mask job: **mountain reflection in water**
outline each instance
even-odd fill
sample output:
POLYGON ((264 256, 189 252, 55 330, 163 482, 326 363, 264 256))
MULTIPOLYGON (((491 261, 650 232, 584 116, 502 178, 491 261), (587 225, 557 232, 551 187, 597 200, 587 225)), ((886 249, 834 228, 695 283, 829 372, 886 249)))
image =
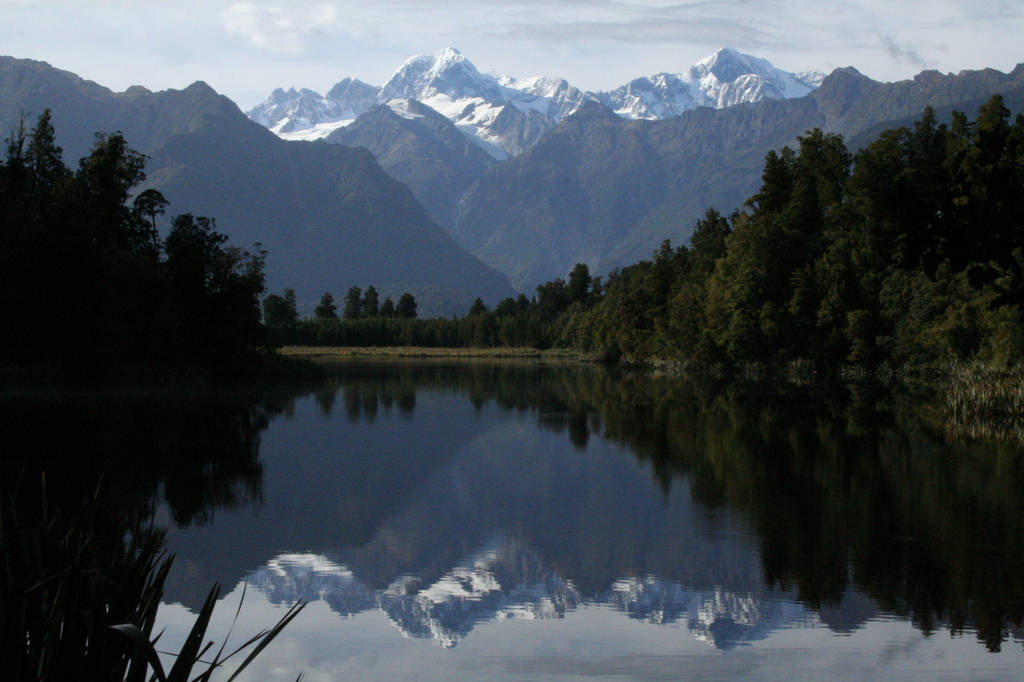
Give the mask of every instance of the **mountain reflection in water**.
POLYGON ((1007 650, 1020 660, 1024 613, 1024 454, 1012 445, 952 441, 931 420, 929 407, 908 396, 858 389, 780 391, 711 385, 596 368, 504 364, 357 364, 339 369, 321 384, 206 396, 6 401, 1 445, 22 455, 5 459, 6 468, 45 467, 70 506, 102 475, 123 515, 169 527, 167 547, 177 555, 164 600, 197 609, 212 583, 248 584, 274 604, 306 599, 324 603, 340 621, 378 612, 408 637, 429 639, 445 648, 471 641, 482 624, 507 620, 569 621, 569 615, 598 608, 650 627, 675 627, 722 650, 765 641, 777 632, 809 629, 839 636, 869 630, 880 622, 910 621, 925 636, 941 631, 978 640, 980 653, 1007 650))
MULTIPOLYGON (((271 560, 266 566, 249 574, 248 581, 274 603, 322 600, 343 617, 379 608, 408 637, 430 638, 443 647, 451 647, 467 636, 476 624, 499 619, 558 619, 582 605, 606 605, 635 619, 659 625, 679 624, 698 639, 724 649, 763 638, 781 627, 822 627, 822 619, 784 594, 738 594, 719 588, 698 590, 652 577, 617 580, 601 594, 583 595, 573 582, 552 574, 540 574, 536 557, 526 556, 508 545, 515 543, 504 538, 499 546, 457 566, 429 586, 409 590, 420 581, 403 575, 383 590, 370 590, 346 567, 319 555, 282 555, 271 560)), ((870 603, 858 595, 853 599, 870 609, 870 603)))
MULTIPOLYGON (((557 614, 581 601, 613 604, 635 614, 646 596, 626 608, 615 585, 659 585, 649 594, 678 592, 665 614, 687 612, 686 622, 697 623, 695 595, 729 595, 730 600, 799 604, 799 614, 782 620, 821 623, 838 632, 851 631, 879 613, 912 620, 921 631, 974 632, 991 652, 1021 634, 1024 552, 1024 460, 1012 446, 952 442, 926 420, 927 410, 908 398, 846 390, 775 392, 718 387, 598 369, 486 366, 366 365, 351 367, 311 393, 316 407, 303 395, 265 432, 260 452, 265 471, 261 513, 229 514, 200 534, 171 534, 171 546, 198 576, 233 584, 249 572, 262 576, 272 560, 286 552, 314 554, 348 571, 365 592, 361 608, 382 608, 417 637, 428 633, 451 644, 477 623, 519 603, 510 594, 544 585, 549 596, 523 609, 557 614), (515 547, 518 561, 494 563, 497 588, 468 599, 449 589, 446 599, 459 603, 466 622, 454 624, 435 595, 494 548, 515 547), (437 618, 451 631, 441 637, 427 623, 437 618), (389 606, 387 595, 401 594, 401 606, 389 606)), ((774 616, 740 632, 762 632, 774 616)), ((706 635, 722 645, 729 638, 706 635)))

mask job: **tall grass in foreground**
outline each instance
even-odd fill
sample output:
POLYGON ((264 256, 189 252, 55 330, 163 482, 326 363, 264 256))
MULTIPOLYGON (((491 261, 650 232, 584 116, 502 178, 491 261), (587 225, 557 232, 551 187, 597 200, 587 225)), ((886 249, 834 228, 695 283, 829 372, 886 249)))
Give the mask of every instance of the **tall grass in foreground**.
POLYGON ((44 474, 38 495, 19 495, 20 484, 0 499, 0 624, 4 678, 17 681, 83 680, 141 682, 147 679, 168 682, 208 681, 226 661, 248 648, 252 649, 228 680, 234 680, 305 606, 296 604, 272 627, 256 634, 225 655, 227 639, 211 658, 204 660, 214 645, 204 639, 220 588, 213 586, 169 672, 163 669, 156 647, 160 636, 151 636, 166 580, 174 558, 165 552, 163 530, 130 528, 103 509, 99 486, 89 500, 79 501, 72 516, 48 499, 44 474))
POLYGON ((1024 374, 1020 370, 1008 371, 995 369, 979 364, 953 366, 943 405, 945 413, 942 418, 947 428, 954 436, 984 439, 1008 440, 1024 444, 1024 374))

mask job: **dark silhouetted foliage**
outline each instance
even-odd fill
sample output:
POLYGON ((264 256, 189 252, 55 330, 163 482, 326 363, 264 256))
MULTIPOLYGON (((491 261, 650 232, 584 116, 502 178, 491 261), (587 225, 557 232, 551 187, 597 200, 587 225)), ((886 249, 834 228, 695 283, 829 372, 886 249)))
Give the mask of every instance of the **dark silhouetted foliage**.
POLYGON ((199 366, 215 372, 229 371, 246 363, 254 347, 264 342, 258 301, 264 287, 263 252, 250 253, 228 245, 211 219, 184 214, 176 217, 164 241, 157 234, 157 216, 162 215, 168 202, 158 190, 150 189, 131 195, 144 179, 144 156, 130 149, 122 134, 97 135, 92 151, 74 172, 64 166, 47 110, 29 135, 20 127, 7 142, 7 156, 0 165, 0 301, 9 331, 0 340, 0 356, 6 364, 52 372, 64 379, 98 378, 118 374, 130 368, 199 366))

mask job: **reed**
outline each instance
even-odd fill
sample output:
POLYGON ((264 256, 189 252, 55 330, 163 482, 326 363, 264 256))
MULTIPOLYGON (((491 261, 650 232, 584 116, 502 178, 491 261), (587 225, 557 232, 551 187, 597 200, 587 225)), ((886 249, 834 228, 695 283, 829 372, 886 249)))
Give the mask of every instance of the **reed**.
POLYGON ((942 417, 948 430, 955 436, 983 439, 1011 440, 1024 444, 1024 373, 1020 370, 1006 370, 994 368, 977 363, 956 365, 951 369, 948 385, 942 403, 943 413, 942 417))
POLYGON ((277 624, 250 637, 226 655, 227 638, 210 660, 204 660, 213 645, 202 643, 221 588, 213 586, 195 622, 170 671, 163 670, 152 632, 173 557, 164 550, 164 532, 153 528, 126 528, 124 522, 103 508, 100 485, 88 500, 75 502, 72 515, 49 498, 44 473, 38 490, 26 495, 20 481, 0 499, 0 622, 5 679, 19 681, 84 680, 142 682, 147 679, 163 682, 206 682, 230 659, 248 649, 249 653, 228 680, 236 678, 303 608, 302 602, 293 606, 277 624))
POLYGON ((345 346, 284 346, 277 351, 285 358, 302 358, 317 362, 325 362, 367 359, 379 359, 384 360, 403 359, 427 360, 431 359, 450 360, 474 359, 497 360, 534 360, 544 362, 592 362, 600 359, 597 354, 568 349, 549 349, 541 350, 525 347, 467 347, 463 348, 400 346, 379 346, 367 347, 345 346))

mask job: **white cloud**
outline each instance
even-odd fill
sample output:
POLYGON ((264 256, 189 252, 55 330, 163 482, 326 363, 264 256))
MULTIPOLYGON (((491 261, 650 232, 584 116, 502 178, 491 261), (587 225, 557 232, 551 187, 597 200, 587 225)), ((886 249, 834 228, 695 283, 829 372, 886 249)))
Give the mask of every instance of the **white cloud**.
POLYGON ((315 4, 295 3, 284 6, 260 5, 250 2, 238 2, 227 7, 221 14, 225 30, 229 36, 241 39, 254 47, 274 53, 294 55, 301 54, 318 38, 335 35, 345 30, 336 6, 325 3, 315 4))
POLYGON ((409 56, 456 46, 483 71, 493 70, 515 76, 557 75, 588 89, 611 89, 640 75, 682 69, 724 45, 766 58, 789 71, 855 66, 869 77, 886 80, 912 77, 924 65, 944 71, 992 67, 1007 71, 1024 57, 1019 47, 1024 28, 1024 6, 1020 0, 905 0, 852 0, 824 5, 820 0, 393 0, 182 0, 173 3, 139 0, 0 0, 0 53, 42 59, 116 89, 138 83, 154 89, 183 86, 202 78, 247 109, 276 87, 292 85, 324 91, 346 75, 379 84, 409 56))

